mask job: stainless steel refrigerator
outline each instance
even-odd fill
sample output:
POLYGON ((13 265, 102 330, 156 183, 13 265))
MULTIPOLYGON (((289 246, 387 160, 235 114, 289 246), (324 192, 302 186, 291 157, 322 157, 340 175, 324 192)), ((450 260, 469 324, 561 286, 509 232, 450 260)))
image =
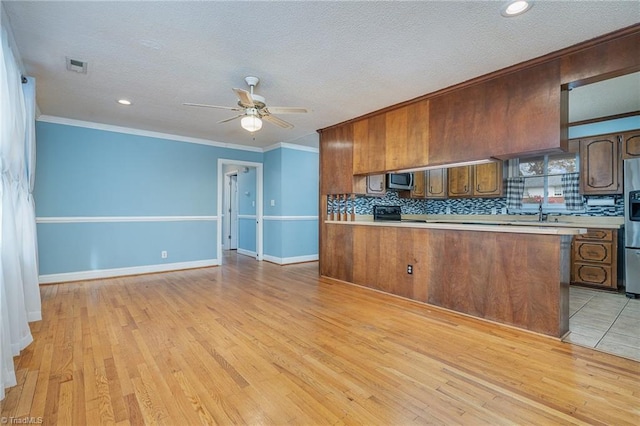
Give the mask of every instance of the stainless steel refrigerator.
POLYGON ((625 224, 625 291, 627 296, 634 298, 640 296, 640 158, 624 160, 625 224))

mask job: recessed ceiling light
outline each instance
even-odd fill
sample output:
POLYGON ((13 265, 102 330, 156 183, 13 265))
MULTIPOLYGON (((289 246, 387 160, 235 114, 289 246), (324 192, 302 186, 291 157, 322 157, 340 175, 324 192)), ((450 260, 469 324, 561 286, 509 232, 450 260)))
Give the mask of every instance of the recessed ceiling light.
POLYGON ((533 0, 511 0, 503 5, 501 9, 501 15, 505 17, 511 17, 519 15, 527 11, 533 7, 533 0))
POLYGON ((122 105, 126 105, 127 106, 132 104, 131 101, 130 101, 126 99, 121 99, 117 100, 118 103, 122 105))

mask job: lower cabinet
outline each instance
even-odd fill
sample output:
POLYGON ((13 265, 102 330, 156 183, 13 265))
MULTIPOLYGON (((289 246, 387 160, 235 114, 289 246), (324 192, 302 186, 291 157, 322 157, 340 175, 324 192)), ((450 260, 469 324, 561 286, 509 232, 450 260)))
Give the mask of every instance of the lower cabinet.
POLYGON ((618 250, 617 230, 605 229, 588 229, 587 234, 577 235, 573 238, 572 249, 572 268, 571 279, 572 283, 589 285, 610 289, 616 289, 618 284, 617 269, 618 258, 617 254, 618 250))

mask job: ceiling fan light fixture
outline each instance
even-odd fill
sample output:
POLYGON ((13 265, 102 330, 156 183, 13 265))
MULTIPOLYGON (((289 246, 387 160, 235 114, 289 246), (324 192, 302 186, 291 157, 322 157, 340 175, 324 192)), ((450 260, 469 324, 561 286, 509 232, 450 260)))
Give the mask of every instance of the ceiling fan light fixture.
POLYGON ((261 118, 257 114, 255 110, 253 111, 249 111, 248 114, 241 119, 241 126, 246 130, 252 133, 258 131, 262 128, 262 122, 261 118))
POLYGON ((505 3, 501 9, 501 15, 505 17, 512 17, 517 16, 524 13, 529 10, 533 7, 533 0, 512 0, 505 3))

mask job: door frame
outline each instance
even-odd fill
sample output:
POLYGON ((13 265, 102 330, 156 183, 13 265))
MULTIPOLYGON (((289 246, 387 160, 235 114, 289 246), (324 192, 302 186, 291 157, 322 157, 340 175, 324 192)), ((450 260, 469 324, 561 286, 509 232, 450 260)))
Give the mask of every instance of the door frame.
POLYGON ((222 241, 223 250, 227 250, 234 249, 232 242, 235 242, 235 247, 237 250, 238 224, 238 214, 237 210, 238 206, 237 185, 238 170, 234 170, 225 173, 223 185, 223 205, 222 216, 221 216, 223 232, 222 241), (235 195, 232 194, 232 179, 235 175, 236 178, 235 195), (233 213, 229 215, 229 209, 231 209, 233 213), (233 216, 235 216, 235 227, 234 225, 233 216), (227 238, 232 235, 235 238, 227 238))
POLYGON ((223 188, 225 175, 224 166, 229 165, 235 166, 236 165, 256 168, 256 260, 263 261, 263 190, 263 163, 237 160, 219 158, 217 162, 217 219, 217 255, 220 263, 222 263, 222 248, 223 228, 222 213, 223 207, 222 203, 224 186, 223 188))

